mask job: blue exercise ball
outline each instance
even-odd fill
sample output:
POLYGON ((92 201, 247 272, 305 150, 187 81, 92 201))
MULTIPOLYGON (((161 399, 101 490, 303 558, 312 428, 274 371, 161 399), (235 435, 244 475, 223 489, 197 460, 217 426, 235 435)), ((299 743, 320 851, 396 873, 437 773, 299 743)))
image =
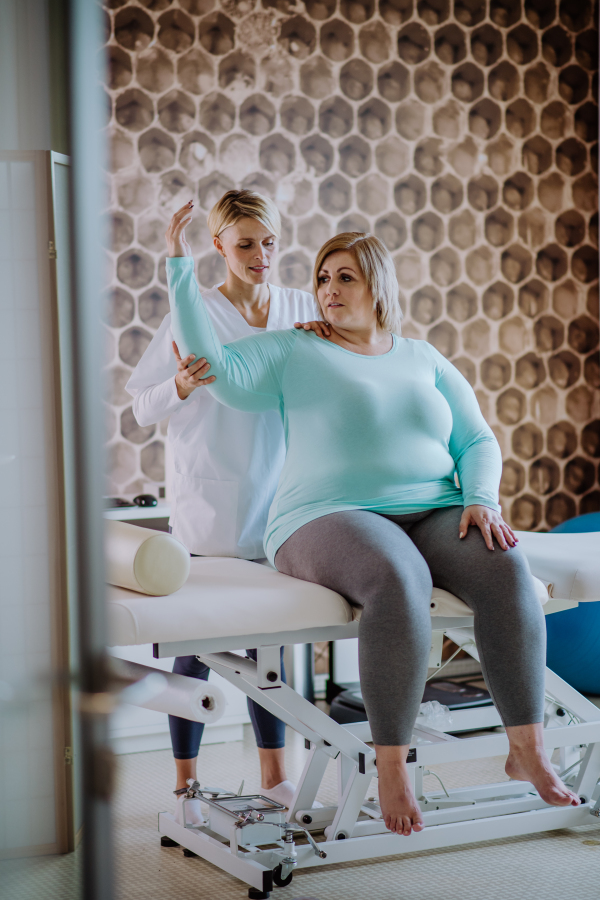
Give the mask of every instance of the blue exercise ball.
MULTIPOLYGON (((600 695, 600 602, 588 603, 579 603, 577 608, 552 614, 546 617, 547 639, 547 666, 577 690, 586 694, 600 695)), ((594 512, 571 519, 552 529, 552 533, 576 533, 600 531, 600 512, 594 512)))

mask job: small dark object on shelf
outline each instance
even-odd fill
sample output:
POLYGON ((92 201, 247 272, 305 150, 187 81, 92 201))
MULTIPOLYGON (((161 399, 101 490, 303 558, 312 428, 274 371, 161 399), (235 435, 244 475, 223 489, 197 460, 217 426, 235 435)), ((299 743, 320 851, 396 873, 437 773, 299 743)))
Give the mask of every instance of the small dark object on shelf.
POLYGON ((140 507, 155 507, 158 503, 157 498, 150 494, 142 494, 135 497, 133 501, 134 504, 140 507))
POLYGON ((186 857, 197 858, 199 854, 196 854, 192 851, 187 848, 183 847, 183 855, 186 857))
POLYGON ((134 504, 122 498, 110 497, 103 498, 104 509, 127 508, 133 507, 134 504))

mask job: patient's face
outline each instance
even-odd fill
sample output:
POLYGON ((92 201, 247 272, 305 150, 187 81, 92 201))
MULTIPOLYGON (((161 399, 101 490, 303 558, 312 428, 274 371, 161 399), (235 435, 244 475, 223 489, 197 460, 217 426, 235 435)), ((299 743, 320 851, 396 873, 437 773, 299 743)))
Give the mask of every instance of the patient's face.
POLYGON ((325 320, 334 326, 351 330, 369 327, 377 321, 370 290, 353 254, 347 251, 338 251, 329 255, 324 261, 318 275, 318 300, 325 320))
POLYGON ((270 280, 270 273, 278 252, 278 238, 262 223, 250 217, 243 217, 234 224, 223 230, 214 240, 215 249, 225 258, 229 272, 247 284, 263 284, 270 280))

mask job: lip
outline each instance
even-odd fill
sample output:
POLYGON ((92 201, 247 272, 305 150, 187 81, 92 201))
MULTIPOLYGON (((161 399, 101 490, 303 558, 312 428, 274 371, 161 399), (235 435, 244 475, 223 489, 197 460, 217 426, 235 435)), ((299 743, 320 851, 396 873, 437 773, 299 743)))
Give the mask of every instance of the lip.
POLYGON ((264 265, 266 266, 261 266, 249 267, 251 271, 260 272, 262 272, 268 269, 268 266, 264 265))
POLYGON ((343 304, 339 303, 332 302, 328 304, 328 308, 341 307, 343 307, 343 304))

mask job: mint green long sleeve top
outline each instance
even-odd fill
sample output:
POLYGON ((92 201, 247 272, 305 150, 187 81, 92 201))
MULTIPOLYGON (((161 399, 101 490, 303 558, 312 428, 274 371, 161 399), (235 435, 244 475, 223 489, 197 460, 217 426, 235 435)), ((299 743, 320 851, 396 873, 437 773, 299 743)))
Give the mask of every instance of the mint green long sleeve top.
POLYGON ((283 421, 287 453, 269 516, 265 538, 266 555, 273 565, 277 550, 296 530, 314 519, 341 511, 361 509, 391 515, 412 513, 439 507, 480 504, 499 511, 498 490, 501 473, 501 456, 497 441, 482 416, 472 388, 455 367, 427 342, 394 336, 392 350, 380 356, 356 354, 302 329, 260 333, 222 345, 208 317, 194 274, 193 258, 168 258, 166 264, 174 335, 182 357, 192 354, 207 359, 217 380, 205 389, 226 406, 250 412, 278 409, 283 421), (457 472, 460 488, 454 483, 457 472))

